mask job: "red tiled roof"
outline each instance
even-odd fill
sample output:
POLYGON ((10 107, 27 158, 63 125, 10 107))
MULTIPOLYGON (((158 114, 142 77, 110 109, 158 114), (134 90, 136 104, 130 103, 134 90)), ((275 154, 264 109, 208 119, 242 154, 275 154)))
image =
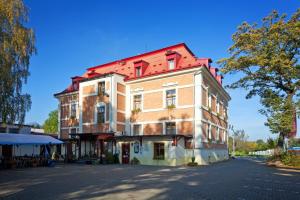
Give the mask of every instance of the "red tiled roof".
MULTIPOLYGON (((196 58, 192 51, 183 43, 178 44, 153 51, 130 57, 111 62, 96 66, 88 68, 84 75, 80 77, 77 76, 72 78, 72 81, 82 81, 93 78, 102 76, 113 73, 118 74, 125 76, 125 81, 130 80, 157 75, 180 70, 188 69, 196 67, 205 66, 209 66, 211 62, 211 58, 196 58), (166 55, 171 53, 169 52, 175 52, 181 56, 176 65, 177 66, 175 70, 169 70, 166 55), (149 64, 148 65, 143 72, 142 76, 139 77, 135 77, 135 72, 134 63, 139 61, 143 61, 149 64)), ((72 92, 79 90, 73 87, 74 83, 67 88, 67 89, 60 93, 55 94, 55 96, 60 94, 72 92)))

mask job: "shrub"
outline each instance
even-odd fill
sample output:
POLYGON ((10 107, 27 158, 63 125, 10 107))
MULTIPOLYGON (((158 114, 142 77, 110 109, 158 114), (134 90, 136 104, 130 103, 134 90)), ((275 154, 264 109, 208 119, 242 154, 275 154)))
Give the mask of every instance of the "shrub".
POLYGON ((135 156, 130 162, 130 164, 135 165, 139 165, 140 163, 140 162, 135 156))
POLYGON ((196 162, 189 162, 187 165, 191 167, 198 166, 198 163, 196 162))
POLYGON ((300 167, 300 156, 298 156, 293 153, 287 152, 288 153, 284 153, 280 156, 280 160, 281 160, 283 164, 290 166, 300 167))
POLYGON ((114 154, 114 163, 116 164, 120 164, 119 157, 119 155, 118 154, 114 154))
POLYGON ((115 159, 113 154, 111 152, 107 152, 105 153, 106 163, 109 164, 114 164, 114 159, 115 159))

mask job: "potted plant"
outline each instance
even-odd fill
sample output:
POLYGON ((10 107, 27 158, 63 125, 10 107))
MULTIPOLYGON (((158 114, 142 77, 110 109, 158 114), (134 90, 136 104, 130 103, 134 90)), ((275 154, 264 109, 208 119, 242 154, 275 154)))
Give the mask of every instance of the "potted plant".
POLYGON ((137 114, 142 111, 141 110, 140 108, 136 108, 131 111, 133 115, 137 114))
POLYGON ((212 113, 212 111, 211 107, 208 107, 208 112, 211 113, 212 113))
POLYGON ((170 104, 172 105, 167 105, 167 109, 170 110, 174 110, 172 109, 176 108, 174 104, 170 104))
POLYGON ((208 143, 211 144, 212 143, 212 139, 210 138, 208 138, 208 143))

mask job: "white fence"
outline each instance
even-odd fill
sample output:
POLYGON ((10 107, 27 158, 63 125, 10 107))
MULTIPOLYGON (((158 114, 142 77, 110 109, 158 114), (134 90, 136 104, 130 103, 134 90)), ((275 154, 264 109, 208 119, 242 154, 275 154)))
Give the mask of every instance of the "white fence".
POLYGON ((249 152, 249 155, 266 156, 270 156, 274 155, 274 149, 270 149, 262 151, 249 152))

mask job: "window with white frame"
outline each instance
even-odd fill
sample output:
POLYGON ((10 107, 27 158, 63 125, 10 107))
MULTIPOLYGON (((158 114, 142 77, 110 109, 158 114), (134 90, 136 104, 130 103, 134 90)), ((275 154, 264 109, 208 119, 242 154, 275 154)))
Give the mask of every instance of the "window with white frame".
POLYGON ((207 124, 207 130, 206 131, 208 135, 208 139, 211 140, 212 139, 211 130, 211 124, 207 124))
POLYGON ((105 123, 105 105, 101 105, 97 106, 97 122, 98 124, 105 123))
POLYGON ((70 117, 73 118, 77 118, 77 103, 76 102, 72 102, 71 105, 70 111, 71 109, 70 113, 70 117))
POLYGON ((141 134, 142 130, 142 126, 139 124, 134 124, 133 127, 133 134, 134 136, 143 135, 141 134))
POLYGON ((166 122, 165 126, 166 124, 166 135, 175 135, 176 133, 176 122, 166 122))
POLYGON ((177 105, 176 104, 176 89, 170 89, 172 90, 167 90, 166 93, 166 106, 168 107, 177 105))
POLYGON ((223 132, 224 136, 223 134, 223 142, 226 143, 227 139, 227 131, 225 129, 223 132))
POLYGON ((136 110, 141 110, 142 108, 142 95, 134 95, 133 98, 133 109, 136 110))
POLYGON ((220 113, 220 102, 218 98, 217 97, 216 105, 216 109, 217 113, 220 113))
POLYGON ((105 82, 103 81, 104 82, 99 82, 98 85, 98 95, 104 95, 105 93, 105 82))
POLYGON ((168 69, 171 70, 175 69, 175 63, 174 59, 170 59, 169 61, 168 59, 168 69))
POLYGON ((135 69, 135 73, 136 77, 140 77, 142 74, 141 67, 136 67, 135 69))
POLYGON ((220 141, 220 131, 219 127, 216 127, 216 141, 220 141))
POLYGON ((223 114, 225 119, 226 117, 227 119, 227 109, 223 104, 224 109, 223 113, 224 112, 223 114))
POLYGON ((208 108, 211 108, 212 104, 212 96, 210 92, 208 92, 208 108))

